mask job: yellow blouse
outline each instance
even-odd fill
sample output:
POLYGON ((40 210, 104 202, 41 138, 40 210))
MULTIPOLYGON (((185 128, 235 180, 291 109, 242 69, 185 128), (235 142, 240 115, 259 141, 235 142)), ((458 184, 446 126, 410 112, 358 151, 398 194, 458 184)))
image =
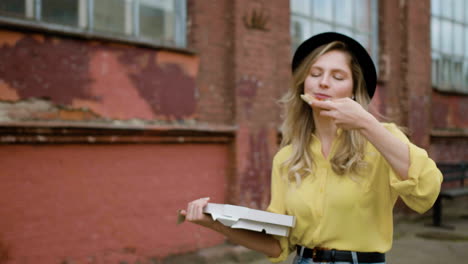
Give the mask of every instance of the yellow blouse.
MULTIPOLYGON (((292 215, 296 217, 296 225, 291 231, 289 237, 275 237, 280 243, 283 253, 277 258, 269 258, 273 263, 285 260, 290 253, 294 251, 297 244, 311 248, 319 247, 366 252, 385 252, 391 249, 393 230, 393 219, 392 210, 399 195, 410 208, 420 213, 427 211, 434 203, 438 195, 443 177, 433 160, 429 158, 426 151, 411 143, 403 133, 393 124, 382 124, 394 135, 408 144, 410 155, 410 166, 408 174, 409 180, 400 180, 388 163, 372 144, 367 143, 365 159, 368 165, 363 169, 363 173, 350 175, 338 175, 334 173, 328 159, 322 155, 320 141, 315 137, 311 146, 313 158, 316 165, 314 172, 303 179, 302 183, 298 186, 293 182, 289 184, 286 180, 286 170, 279 166, 291 155, 291 147, 287 146, 281 149, 275 156, 273 161, 271 195, 271 201, 267 210, 275 213, 292 215)), ((333 156, 335 146, 333 142, 329 157, 333 156)))

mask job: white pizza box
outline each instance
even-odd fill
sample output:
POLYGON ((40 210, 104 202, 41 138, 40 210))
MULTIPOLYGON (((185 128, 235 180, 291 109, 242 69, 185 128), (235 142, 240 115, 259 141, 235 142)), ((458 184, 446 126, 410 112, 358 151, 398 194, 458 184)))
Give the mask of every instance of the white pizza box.
POLYGON ((245 229, 260 232, 264 231, 268 234, 282 236, 288 236, 289 234, 290 228, 294 227, 295 223, 295 217, 293 216, 278 214, 260 210, 252 209, 246 207, 224 204, 208 203, 204 209, 204 213, 211 214, 212 218, 222 223, 223 225, 238 229, 245 229))

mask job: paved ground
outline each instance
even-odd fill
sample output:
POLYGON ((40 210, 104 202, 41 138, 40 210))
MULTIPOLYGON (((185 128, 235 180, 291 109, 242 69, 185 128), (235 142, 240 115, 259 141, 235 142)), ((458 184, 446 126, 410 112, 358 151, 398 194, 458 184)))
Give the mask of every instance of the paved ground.
MULTIPOLYGON (((465 199, 459 199, 452 201, 444 200, 444 211, 443 220, 446 224, 454 227, 454 230, 431 227, 427 225, 431 222, 431 213, 422 216, 416 215, 399 215, 395 216, 394 242, 392 250, 387 255, 387 264, 413 264, 468 263, 468 197, 465 199)), ((271 264, 266 258, 259 254, 238 246, 223 245, 218 247, 204 250, 190 256, 186 256, 182 258, 178 257, 163 263, 174 264, 179 263, 192 264, 233 264, 237 263, 254 264, 271 264)), ((290 264, 294 256, 292 254, 289 259, 281 264, 290 264)))

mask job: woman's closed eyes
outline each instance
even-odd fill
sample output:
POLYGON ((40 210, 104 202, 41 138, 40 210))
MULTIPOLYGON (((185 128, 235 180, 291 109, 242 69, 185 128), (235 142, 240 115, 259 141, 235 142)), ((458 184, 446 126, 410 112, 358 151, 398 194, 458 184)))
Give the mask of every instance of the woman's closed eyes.
MULTIPOLYGON (((332 73, 332 77, 335 79, 340 81, 345 79, 346 78, 345 74, 344 74, 339 71, 332 73)), ((312 77, 319 77, 324 73, 321 71, 312 71, 311 74, 312 77)))

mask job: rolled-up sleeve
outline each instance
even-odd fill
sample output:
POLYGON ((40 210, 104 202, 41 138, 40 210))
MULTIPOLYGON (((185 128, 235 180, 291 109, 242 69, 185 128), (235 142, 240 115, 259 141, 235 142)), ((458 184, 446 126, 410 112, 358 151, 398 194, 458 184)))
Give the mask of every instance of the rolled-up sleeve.
MULTIPOLYGON (((267 211, 274 213, 282 214, 286 214, 285 205, 285 195, 287 184, 280 174, 280 165, 277 160, 277 155, 273 160, 273 164, 271 180, 271 196, 270 203, 267 209, 267 211)), ((276 236, 272 236, 278 240, 282 250, 282 253, 277 257, 267 257, 272 262, 280 262, 286 260, 291 252, 290 243, 288 237, 276 236)))
POLYGON ((429 158, 427 152, 423 149, 411 143, 405 135, 393 124, 386 125, 387 127, 392 134, 407 144, 409 149, 410 164, 407 181, 399 178, 393 169, 389 168, 390 174, 389 180, 391 188, 400 196, 407 206, 419 213, 423 213, 431 208, 439 194, 443 177, 440 171, 433 160, 429 158))

